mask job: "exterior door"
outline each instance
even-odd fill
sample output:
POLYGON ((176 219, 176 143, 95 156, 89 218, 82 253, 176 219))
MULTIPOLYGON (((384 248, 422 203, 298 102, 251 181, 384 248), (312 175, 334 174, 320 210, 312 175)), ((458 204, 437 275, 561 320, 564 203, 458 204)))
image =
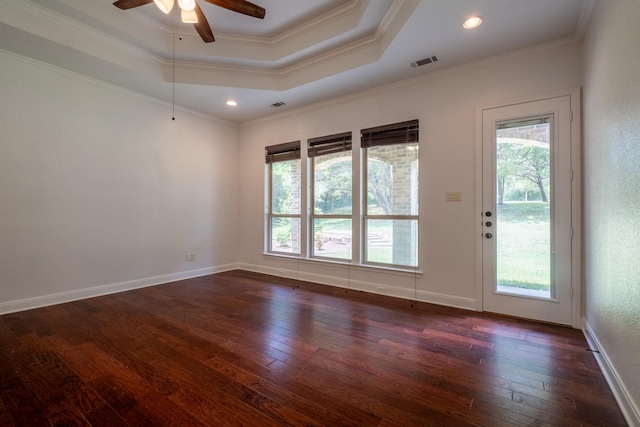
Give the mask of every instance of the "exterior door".
POLYGON ((573 233, 571 221, 571 98, 567 95, 531 102, 510 105, 482 110, 482 276, 483 310, 508 315, 567 325, 572 325, 571 241, 573 233))

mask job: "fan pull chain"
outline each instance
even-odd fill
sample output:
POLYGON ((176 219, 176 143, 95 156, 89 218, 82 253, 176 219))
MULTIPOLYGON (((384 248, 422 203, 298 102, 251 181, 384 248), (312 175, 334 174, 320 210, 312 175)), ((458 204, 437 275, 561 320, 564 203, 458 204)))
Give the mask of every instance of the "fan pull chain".
POLYGON ((172 120, 175 120, 175 37, 176 39, 175 32, 174 32, 172 40, 173 42, 172 63, 172 120))

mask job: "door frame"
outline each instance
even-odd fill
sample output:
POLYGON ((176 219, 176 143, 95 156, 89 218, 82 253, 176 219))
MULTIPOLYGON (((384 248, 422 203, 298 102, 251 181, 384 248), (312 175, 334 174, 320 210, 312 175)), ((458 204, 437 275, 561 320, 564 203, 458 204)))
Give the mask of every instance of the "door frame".
POLYGON ((483 111, 492 109, 564 96, 569 96, 572 115, 570 126, 571 166, 572 171, 571 192, 571 220, 573 235, 571 242, 571 284, 572 292, 571 311, 571 326, 578 329, 583 328, 582 313, 582 213, 581 152, 581 113, 580 109, 581 101, 581 88, 576 88, 571 90, 544 93, 534 96, 513 99, 497 103, 476 106, 475 163, 476 167, 475 180, 475 212, 474 216, 476 239, 476 257, 475 266, 476 288, 476 310, 482 312, 484 307, 483 300, 483 228, 481 218, 483 211, 483 111))

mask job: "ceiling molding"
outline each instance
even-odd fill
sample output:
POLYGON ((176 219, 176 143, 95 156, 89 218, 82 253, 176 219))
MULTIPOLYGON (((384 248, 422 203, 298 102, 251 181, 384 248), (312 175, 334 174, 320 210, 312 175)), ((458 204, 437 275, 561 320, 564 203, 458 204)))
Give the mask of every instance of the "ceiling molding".
MULTIPOLYGON (((351 0, 350 2, 298 26, 272 37, 241 36, 227 33, 215 32, 215 45, 201 43, 201 38, 190 24, 182 29, 172 28, 146 16, 130 14, 132 27, 139 23, 149 26, 148 30, 154 31, 156 40, 169 40, 176 34, 192 41, 187 47, 183 45, 178 53, 182 57, 198 56, 203 58, 202 62, 227 64, 247 62, 257 64, 261 62, 271 64, 271 68, 284 66, 287 59, 303 51, 311 49, 319 51, 336 46, 341 40, 331 41, 347 33, 355 31, 365 12, 370 0, 351 0)), ((164 50, 163 56, 169 58, 172 53, 165 42, 163 50, 156 42, 156 51, 164 50)), ((215 31, 215 23, 211 24, 215 31)), ((122 11, 125 15, 128 11, 122 11)))
POLYGON ((578 41, 583 41, 587 31, 588 26, 596 4, 596 0, 586 0, 581 12, 576 29, 576 36, 578 41))
POLYGON ((292 39, 303 37, 309 34, 325 30, 327 26, 336 24, 336 22, 344 21, 349 23, 349 30, 355 29, 358 23, 364 14, 369 4, 370 0, 353 0, 341 6, 327 12, 315 18, 281 33, 268 39, 272 44, 287 43, 292 39), (355 25, 349 21, 356 20, 355 25))
POLYGON ((557 40, 580 42, 583 38, 596 0, 478 0, 459 2, 412 0, 259 0, 269 11, 265 20, 257 20, 199 2, 209 16, 217 42, 205 44, 191 25, 180 25, 178 12, 165 16, 152 4, 124 11, 111 5, 114 0, 0 0, 0 48, 24 56, 165 100, 172 100, 172 85, 180 95, 175 101, 206 114, 241 122, 276 113, 269 105, 274 101, 287 101, 287 106, 278 112, 424 75, 442 76, 441 71, 461 70, 458 66, 557 40), (476 11, 482 12, 486 22, 478 31, 467 32, 460 26, 464 17, 476 11), (439 62, 428 67, 413 68, 409 66, 415 59, 437 54, 439 62), (223 100, 237 98, 238 108, 228 109, 223 100))
MULTIPOLYGON (((221 33, 216 33, 215 55, 206 62, 230 65, 235 64, 241 66, 246 65, 276 69, 289 66, 296 62, 327 51, 338 48, 342 45, 359 39, 368 37, 370 33, 352 36, 348 34, 356 31, 371 0, 353 0, 347 4, 317 17, 310 21, 270 38, 243 36, 221 33)), ((195 43, 191 45, 192 51, 180 51, 181 55, 185 56, 202 54, 203 58, 211 47, 201 43, 195 43)), ((199 36, 190 29, 186 34, 194 40, 199 40, 199 36)), ((165 27, 165 31, 171 36, 172 29, 165 27)), ((406 0, 394 0, 395 3, 401 3, 406 0)))
MULTIPOLYGON (((365 65, 377 61, 403 26, 415 8, 419 4, 419 0, 403 0, 394 2, 397 7, 391 8, 383 20, 383 25, 379 26, 380 30, 369 36, 355 41, 327 52, 279 69, 267 69, 256 67, 245 67, 223 66, 216 64, 177 62, 175 68, 179 71, 175 74, 175 82, 217 86, 228 86, 258 89, 283 91, 365 65)), ((165 68, 165 78, 174 76, 165 68)))
POLYGON ((52 72, 58 73, 63 76, 71 76, 74 80, 78 80, 93 85, 106 88, 134 97, 146 100, 169 107, 176 110, 195 115, 214 121, 218 123, 235 127, 240 127, 238 123, 224 119, 173 103, 163 99, 145 94, 136 90, 129 89, 117 84, 110 83, 102 79, 96 78, 58 66, 12 52, 0 49, 0 56, 4 56, 13 60, 18 61, 52 72))
MULTIPOLYGON (((23 30, 91 56, 146 75, 160 75, 165 82, 188 83, 215 86, 239 87, 282 91, 377 61, 414 10, 420 0, 395 0, 373 32, 344 43, 340 43, 285 63, 280 63, 276 61, 316 43, 321 44, 321 34, 340 34, 354 29, 369 5, 369 0, 352 0, 347 4, 271 39, 251 37, 234 37, 217 41, 216 54, 228 59, 232 52, 238 57, 249 57, 249 53, 259 52, 261 57, 252 56, 248 61, 233 63, 202 61, 177 60, 175 76, 171 59, 155 54, 57 13, 38 4, 22 0, 5 0, 0 10, 7 21, 23 30), (303 39, 310 34, 311 41, 294 41, 303 39), (299 46, 284 46, 288 43, 297 43, 299 46), (334 26, 333 30, 326 30, 326 25, 334 26), (279 49, 286 51, 276 54, 279 49)), ((180 54, 190 45, 205 46, 194 33, 184 40, 178 49, 180 54)), ((79 11, 87 15, 104 12, 99 6, 85 6, 79 11)), ((163 25, 146 22, 147 28, 164 33, 171 30, 163 25)), ((173 32, 157 40, 162 44, 172 43, 173 32)), ((77 0, 58 0, 72 6, 77 4, 77 0)), ((131 21, 140 21, 138 16, 131 21)), ((122 11, 116 15, 127 15, 122 11)))
MULTIPOLYGON (((219 62, 228 64, 234 61, 252 62, 255 66, 258 62, 275 63, 280 67, 290 64, 293 60, 285 61, 305 50, 325 51, 345 42, 341 37, 348 33, 356 31, 371 0, 351 0, 347 3, 272 37, 255 37, 216 32, 216 45, 204 44, 191 25, 180 28, 173 28, 143 14, 119 10, 111 5, 85 0, 48 0, 52 3, 36 0, 46 4, 55 6, 59 3, 78 11, 96 21, 109 20, 102 25, 115 28, 130 39, 130 43, 143 45, 147 51, 157 56, 168 58, 172 56, 171 41, 175 33, 198 42, 181 48, 180 55, 187 58, 191 56, 202 58, 202 62, 219 62)), ((48 16, 55 17, 55 13, 40 4, 38 8, 48 12, 48 16)), ((401 3, 406 0, 392 0, 396 3, 401 3)), ((215 23, 211 23, 213 27, 215 31, 215 23)), ((21 2, 29 4, 27 0, 21 2)))
POLYGON ((553 41, 511 52, 505 53, 439 70, 431 73, 394 82, 322 101, 296 108, 291 109, 241 123, 240 128, 251 126, 255 124, 268 122, 278 118, 294 115, 334 105, 342 105, 347 102, 360 99, 390 91, 396 91, 405 88, 437 81, 459 73, 483 68, 498 63, 528 56, 532 56, 552 50, 579 43, 575 36, 571 36, 562 39, 553 41))
POLYGON ((121 61, 135 68, 148 69, 148 63, 152 62, 154 67, 163 64, 162 58, 136 46, 99 31, 93 28, 34 4, 28 1, 12 0, 1 0, 0 5, 0 21, 18 29, 42 38, 96 57, 109 61, 121 61))

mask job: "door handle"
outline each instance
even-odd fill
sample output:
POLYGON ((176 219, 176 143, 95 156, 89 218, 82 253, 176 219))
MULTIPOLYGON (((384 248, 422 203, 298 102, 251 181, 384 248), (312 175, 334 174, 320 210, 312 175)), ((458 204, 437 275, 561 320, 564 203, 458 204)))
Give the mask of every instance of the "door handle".
POLYGON ((491 239, 493 237, 491 233, 486 233, 485 236, 487 239, 491 239))

